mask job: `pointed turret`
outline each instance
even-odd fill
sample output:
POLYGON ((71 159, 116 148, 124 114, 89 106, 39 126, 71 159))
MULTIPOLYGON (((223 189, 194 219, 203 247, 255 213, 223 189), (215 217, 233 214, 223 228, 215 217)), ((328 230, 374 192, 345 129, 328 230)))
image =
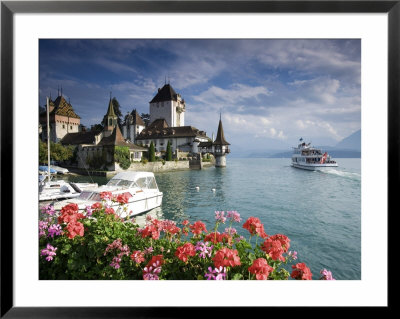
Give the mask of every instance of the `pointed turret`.
POLYGON ((214 151, 213 153, 216 161, 215 162, 215 166, 218 167, 225 167, 226 165, 226 154, 230 153, 229 147, 227 146, 231 144, 227 142, 225 138, 224 133, 221 117, 220 113, 220 117, 218 129, 217 136, 214 142, 213 143, 213 147, 214 151))
POLYGON ((227 142, 225 138, 224 133, 221 117, 221 115, 220 114, 220 119, 218 129, 217 136, 214 142, 213 141, 213 145, 229 145, 231 144, 227 142))
POLYGON ((117 124, 117 120, 118 118, 115 113, 114 110, 114 108, 111 97, 110 95, 110 99, 107 112, 106 115, 106 124, 104 130, 110 132, 112 132, 117 124))

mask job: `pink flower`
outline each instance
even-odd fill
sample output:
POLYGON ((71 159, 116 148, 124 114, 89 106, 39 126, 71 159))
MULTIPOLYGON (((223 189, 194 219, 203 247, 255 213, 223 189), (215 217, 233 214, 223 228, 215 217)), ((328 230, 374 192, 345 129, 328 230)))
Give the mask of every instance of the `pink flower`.
POLYGON ((227 211, 227 218, 231 218, 231 220, 239 223, 241 221, 240 214, 236 211, 227 211))
POLYGON ((337 280, 333 278, 331 271, 325 270, 327 269, 324 269, 320 271, 321 275, 322 275, 320 279, 321 280, 337 280))
POLYGON ((160 260, 157 260, 155 261, 149 265, 145 266, 143 270, 143 279, 146 280, 159 280, 159 276, 158 275, 161 271, 161 264, 160 260))
POLYGON ((224 211, 215 211, 215 220, 218 222, 225 223, 226 219, 226 217, 224 215, 224 211))
POLYGON ((47 244, 46 248, 41 250, 41 256, 47 256, 46 259, 48 261, 52 261, 54 256, 56 256, 56 252, 54 252, 58 249, 49 244, 47 244))
POLYGON ((226 278, 226 267, 219 266, 221 267, 218 267, 213 270, 212 267, 208 267, 208 269, 209 273, 206 273, 205 276, 207 279, 208 280, 225 280, 226 278))

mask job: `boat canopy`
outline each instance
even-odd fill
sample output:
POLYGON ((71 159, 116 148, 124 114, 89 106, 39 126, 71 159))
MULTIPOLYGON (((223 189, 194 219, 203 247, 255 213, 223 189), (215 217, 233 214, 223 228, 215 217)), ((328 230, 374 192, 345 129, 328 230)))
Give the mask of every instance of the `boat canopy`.
MULTIPOLYGON (((48 172, 48 166, 39 166, 39 171, 46 172, 48 172)), ((56 173, 58 172, 54 169, 50 167, 50 173, 56 173)))
POLYGON ((139 179, 139 178, 143 178, 150 177, 154 178, 154 173, 150 172, 138 172, 130 171, 128 172, 120 172, 113 176, 111 180, 115 179, 131 181, 135 181, 139 179))
POLYGON ((154 173, 150 172, 120 172, 113 177, 107 184, 106 186, 113 186, 132 187, 136 186, 143 189, 158 189, 157 184, 154 175, 154 173))

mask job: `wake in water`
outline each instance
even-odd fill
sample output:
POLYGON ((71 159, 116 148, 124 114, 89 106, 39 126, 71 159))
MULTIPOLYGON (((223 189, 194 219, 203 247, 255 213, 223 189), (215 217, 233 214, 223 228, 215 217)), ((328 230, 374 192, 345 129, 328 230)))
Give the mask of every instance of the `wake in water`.
POLYGON ((359 181, 361 180, 361 174, 353 172, 349 172, 338 169, 332 168, 333 169, 325 170, 318 170, 314 171, 317 172, 324 174, 329 174, 341 177, 359 181))

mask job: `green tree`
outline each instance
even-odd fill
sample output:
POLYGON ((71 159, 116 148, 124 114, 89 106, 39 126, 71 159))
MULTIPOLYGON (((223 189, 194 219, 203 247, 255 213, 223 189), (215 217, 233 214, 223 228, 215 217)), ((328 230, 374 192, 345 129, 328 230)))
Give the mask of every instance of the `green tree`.
POLYGON ((156 158, 155 160, 155 149, 153 141, 152 140, 150 145, 149 152, 149 162, 155 162, 156 158))
POLYGON ((102 124, 96 124, 91 126, 91 131, 102 131, 104 128, 102 124))
POLYGON ((141 113, 141 115, 140 115, 142 119, 145 124, 146 128, 150 123, 150 114, 146 113, 141 113))
POLYGON ((47 163, 48 158, 47 153, 48 155, 47 148, 47 144, 39 139, 39 163, 47 163))
POLYGON ((171 145, 169 140, 168 142, 166 152, 166 160, 168 161, 172 161, 172 150, 171 145))
POLYGON ((117 163, 119 163, 120 167, 125 170, 129 168, 131 163, 130 160, 130 155, 129 148, 125 146, 115 146, 114 158, 117 163))
MULTIPOLYGON (((50 145, 50 160, 53 161, 62 161, 73 160, 74 158, 74 147, 72 146, 64 146, 58 143, 55 143, 51 142, 50 145)), ((42 163, 47 163, 48 160, 47 155, 48 155, 47 150, 47 143, 40 140, 39 141, 39 162, 42 163)))

